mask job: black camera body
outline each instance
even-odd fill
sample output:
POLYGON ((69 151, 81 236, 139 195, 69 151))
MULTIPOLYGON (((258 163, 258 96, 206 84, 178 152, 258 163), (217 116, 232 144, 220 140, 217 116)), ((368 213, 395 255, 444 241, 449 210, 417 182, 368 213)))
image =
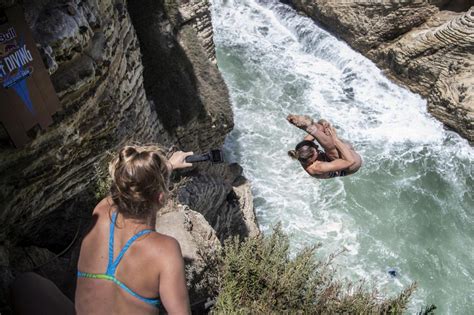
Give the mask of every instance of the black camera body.
POLYGON ((186 157, 185 160, 186 162, 191 163, 197 162, 210 161, 213 163, 223 163, 224 161, 224 156, 222 150, 218 149, 215 149, 203 154, 196 154, 186 157))

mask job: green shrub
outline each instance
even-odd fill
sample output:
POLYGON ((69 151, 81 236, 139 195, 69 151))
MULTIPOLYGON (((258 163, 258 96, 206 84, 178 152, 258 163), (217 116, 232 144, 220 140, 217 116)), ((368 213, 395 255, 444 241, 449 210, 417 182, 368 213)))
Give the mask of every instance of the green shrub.
POLYGON ((336 255, 332 255, 327 261, 322 262, 315 259, 316 246, 307 247, 297 253, 294 259, 290 257, 288 237, 283 233, 280 227, 276 227, 271 235, 246 239, 243 243, 237 238, 228 239, 224 245, 215 255, 206 257, 207 262, 217 267, 207 271, 211 273, 209 284, 216 298, 216 304, 211 312, 220 314, 279 313, 330 314, 338 313, 353 314, 398 314, 404 311, 415 288, 414 283, 396 296, 391 298, 383 297, 374 289, 370 289, 363 280, 356 283, 339 281, 335 276, 335 270, 330 266, 336 255))
POLYGON ((108 195, 110 190, 111 180, 110 176, 108 172, 108 163, 112 158, 112 154, 107 151, 104 158, 98 162, 94 164, 95 172, 94 177, 95 175, 95 180, 94 191, 96 202, 98 202, 104 198, 108 195))

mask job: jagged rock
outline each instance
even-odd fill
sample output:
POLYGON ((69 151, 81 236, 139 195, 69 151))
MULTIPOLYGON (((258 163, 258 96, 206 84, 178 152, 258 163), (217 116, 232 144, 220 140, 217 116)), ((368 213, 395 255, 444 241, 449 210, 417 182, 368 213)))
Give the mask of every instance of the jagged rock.
MULTIPOLYGON (((199 301, 208 297, 207 286, 214 279, 209 279, 208 269, 218 267, 216 266, 209 266, 205 258, 200 253, 205 252, 212 257, 220 248, 221 244, 216 233, 216 227, 212 227, 209 223, 209 219, 205 218, 201 213, 193 210, 188 206, 170 202, 165 209, 160 210, 156 223, 156 230, 162 233, 173 237, 178 240, 182 251, 186 266, 186 275, 190 297, 191 301, 199 301)), ((243 224, 247 226, 244 234, 242 229, 237 229, 237 232, 242 234, 232 234, 247 237, 257 236, 260 232, 256 223, 252 199, 249 184, 234 188, 236 193, 240 199, 239 201, 242 207, 245 207, 243 211, 243 224)), ((229 219, 230 213, 220 215, 227 217, 227 221, 221 220, 224 224, 230 224, 235 226, 239 222, 234 219, 229 219)), ((229 207, 220 207, 224 211, 230 211, 229 207)))
POLYGON ((156 223, 156 230, 161 233, 174 237, 179 242, 183 256, 187 262, 200 260, 200 257, 198 253, 199 249, 208 249, 206 248, 216 249, 220 247, 220 243, 216 236, 215 232, 204 217, 199 213, 192 210, 185 206, 179 205, 175 205, 172 210, 165 210, 163 215, 158 215, 156 223))
POLYGON ((214 53, 209 60, 209 55, 201 38, 200 33, 194 25, 205 16, 202 12, 208 12, 209 1, 179 1, 175 3, 163 1, 146 0, 139 2, 128 2, 128 8, 140 42, 144 72, 144 83, 148 98, 152 100, 161 122, 166 130, 177 138, 182 147, 198 151, 204 151, 222 145, 225 135, 233 128, 233 120, 232 113, 229 109, 228 92, 220 73, 213 62, 214 53), (185 19, 181 14, 185 10, 188 23, 184 23, 185 19))
MULTIPOLYGON (((260 230, 258 225, 253 202, 253 197, 250 184, 247 180, 244 182, 240 182, 236 187, 234 182, 233 190, 236 195, 238 199, 239 207, 240 210, 243 214, 243 218, 245 226, 246 233, 245 237, 255 237, 260 234, 260 230)), ((239 180, 241 180, 245 177, 239 176, 239 180)))
POLYGON ((378 59, 391 65, 392 71, 404 81, 408 83, 411 89, 428 98, 428 110, 436 117, 448 126, 458 131, 470 141, 474 141, 474 57, 472 53, 474 45, 474 10, 472 9, 467 12, 459 14, 442 12, 426 23, 431 26, 423 26, 408 33, 393 44, 384 45, 376 54, 378 59))
POLYGON ((206 260, 199 254, 202 252, 214 253, 219 250, 221 245, 213 229, 201 214, 190 209, 186 206, 171 203, 167 208, 159 212, 165 213, 158 216, 156 224, 156 229, 161 233, 174 237, 180 244, 186 267, 186 274, 187 284, 191 301, 197 301, 206 297, 208 293, 205 285, 208 280, 207 268, 208 268, 206 260))
POLYGON ((404 2, 382 1, 347 1, 293 0, 289 2, 298 10, 303 12, 346 41, 354 48, 364 54, 378 64, 382 69, 387 70, 390 77, 396 81, 406 85, 413 91, 427 98, 429 111, 442 122, 470 141, 474 141, 474 105, 473 92, 474 56, 473 52, 474 42, 474 9, 470 1, 412 1, 404 2))
POLYGON ((39 45, 44 46, 58 66, 52 77, 63 109, 54 118, 55 123, 45 131, 38 133, 33 141, 24 149, 4 149, 0 152, 1 158, 0 168, 2 193, 0 218, 2 225, 7 227, 0 232, 0 240, 7 239, 14 244, 19 242, 51 248, 60 248, 71 232, 66 226, 51 234, 54 229, 44 229, 52 219, 70 223, 72 232, 77 226, 78 217, 87 215, 93 207, 96 181, 95 166, 106 160, 108 150, 113 150, 122 143, 132 139, 143 142, 169 142, 172 138, 165 133, 146 97, 143 84, 140 52, 134 30, 127 15, 121 16, 112 2, 102 2, 99 8, 95 2, 76 1, 77 11, 75 18, 68 15, 68 6, 51 1, 25 3, 25 14, 39 45), (84 33, 72 26, 70 31, 56 30, 57 15, 66 20, 75 19, 69 24, 87 23, 87 29, 95 29, 95 35, 84 33), (99 30, 94 23, 96 19, 85 12, 95 12, 107 21, 99 30), (102 58, 94 52, 94 46, 103 47, 102 58))
POLYGON ((179 7, 179 10, 183 19, 183 23, 190 24, 196 29, 206 53, 208 59, 216 64, 215 49, 213 37, 211 14, 209 9, 209 5, 207 1, 193 0, 186 3, 179 7))
POLYGON ((220 171, 226 175, 219 175, 219 170, 191 178, 178 188, 176 194, 179 202, 202 214, 213 228, 221 241, 225 240, 228 236, 238 235, 242 237, 252 237, 260 234, 254 211, 252 195, 248 181, 240 182, 235 180, 241 178, 240 172, 236 172, 234 165, 222 167, 220 171), (240 186, 233 186, 236 182, 240 186))

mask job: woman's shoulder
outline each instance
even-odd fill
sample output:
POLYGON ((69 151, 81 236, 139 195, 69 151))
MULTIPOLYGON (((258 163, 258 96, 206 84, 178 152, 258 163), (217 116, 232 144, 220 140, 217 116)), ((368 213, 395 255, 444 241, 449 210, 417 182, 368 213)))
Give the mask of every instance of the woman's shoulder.
POLYGON ((109 214, 109 211, 113 205, 113 202, 111 197, 109 196, 104 198, 95 206, 95 207, 93 211, 93 215, 102 215, 105 213, 109 214))
POLYGON ((163 255, 167 256, 174 255, 181 255, 181 249, 179 244, 177 240, 173 237, 157 232, 152 233, 149 241, 152 249, 153 254, 163 257, 163 255))
POLYGON ((137 263, 145 266, 149 266, 149 262, 153 262, 153 269, 159 274, 163 272, 167 272, 182 264, 182 256, 179 244, 174 238, 157 232, 153 232, 148 235, 141 241, 137 245, 133 250, 134 259, 137 263))

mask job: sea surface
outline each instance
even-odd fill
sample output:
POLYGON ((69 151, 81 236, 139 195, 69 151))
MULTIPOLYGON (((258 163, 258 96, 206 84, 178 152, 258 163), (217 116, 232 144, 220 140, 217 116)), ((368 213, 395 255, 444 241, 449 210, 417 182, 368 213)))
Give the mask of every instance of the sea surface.
POLYGON ((365 278, 389 296, 416 281, 419 285, 409 309, 413 314, 424 305, 437 304, 437 314, 474 314, 474 222, 473 171, 474 151, 467 141, 445 128, 427 112, 425 99, 389 81, 374 64, 307 18, 299 15, 290 7, 271 0, 212 0, 212 9, 218 64, 228 86, 235 116, 235 128, 226 141, 226 160, 240 163, 252 185, 257 216, 262 229, 267 234, 278 221, 290 235, 294 252, 307 244, 322 242, 321 258, 340 249, 346 250, 336 260, 341 276, 351 279, 365 278), (286 155, 304 136, 304 132, 288 124, 285 119, 290 112, 329 120, 336 128, 340 137, 350 141, 363 158, 363 166, 359 172, 349 177, 326 180, 310 178, 298 164, 286 155), (398 271, 395 278, 388 274, 390 268, 398 271))

